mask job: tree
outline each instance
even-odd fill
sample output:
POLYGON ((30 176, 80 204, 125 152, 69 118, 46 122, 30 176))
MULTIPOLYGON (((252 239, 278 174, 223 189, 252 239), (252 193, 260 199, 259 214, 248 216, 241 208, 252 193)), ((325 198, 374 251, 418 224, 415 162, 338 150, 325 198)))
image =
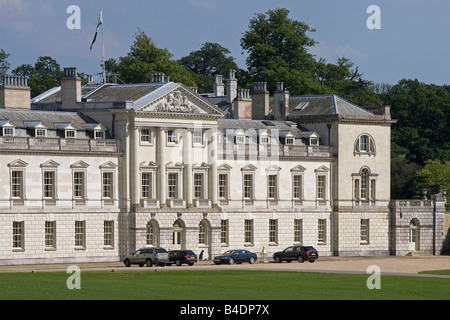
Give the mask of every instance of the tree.
POLYGON ((292 95, 303 94, 313 94, 326 92, 329 90, 321 86, 317 80, 313 78, 312 70, 314 69, 316 62, 313 56, 307 50, 317 43, 306 34, 309 32, 315 32, 307 24, 288 18, 289 10, 285 9, 277 9, 275 10, 270 10, 265 14, 257 14, 254 18, 250 20, 249 30, 244 33, 241 39, 241 46, 248 54, 246 61, 249 81, 253 82, 258 81, 266 81, 268 84, 268 90, 273 91, 276 87, 276 82, 283 81, 292 95))
POLYGON ((34 66, 27 64, 23 64, 15 68, 12 72, 15 75, 20 76, 24 76, 28 78, 28 85, 31 90, 31 96, 34 97, 52 88, 60 85, 59 79, 63 76, 63 72, 58 62, 50 57, 48 56, 40 56, 37 60, 34 66))
POLYGON ((435 194, 442 190, 450 190, 450 161, 443 162, 435 160, 427 160, 424 168, 416 173, 414 181, 414 187, 417 194, 421 194, 424 190, 429 194, 435 194))
POLYGON ((8 70, 10 66, 10 64, 7 60, 10 55, 11 54, 7 53, 2 49, 0 51, 0 84, 1 84, 3 80, 3 76, 6 75, 8 70))
POLYGON ((196 82, 200 93, 213 92, 214 75, 219 74, 226 76, 229 72, 229 70, 238 70, 238 67, 233 57, 229 56, 231 52, 227 49, 216 43, 205 42, 199 50, 191 52, 188 56, 182 58, 177 62, 184 68, 192 72, 192 76, 196 82))
POLYGON ((135 39, 127 56, 119 58, 119 62, 114 63, 113 61, 109 61, 109 67, 117 68, 118 72, 119 78, 126 83, 145 83, 149 82, 150 74, 155 73, 163 73, 175 82, 180 82, 190 86, 196 86, 195 82, 189 72, 181 67, 175 60, 172 60, 173 55, 166 49, 158 48, 154 43, 151 38, 146 35, 140 28, 135 35, 135 39))
POLYGON ((425 84, 420 82, 416 79, 412 80, 403 79, 393 86, 387 92, 380 95, 383 103, 391 106, 391 114, 393 119, 398 119, 397 123, 392 126, 392 140, 398 145, 404 147, 407 152, 404 156, 409 160, 423 166, 427 160, 437 160, 446 161, 450 160, 450 94, 444 86, 439 86, 432 84, 425 84))

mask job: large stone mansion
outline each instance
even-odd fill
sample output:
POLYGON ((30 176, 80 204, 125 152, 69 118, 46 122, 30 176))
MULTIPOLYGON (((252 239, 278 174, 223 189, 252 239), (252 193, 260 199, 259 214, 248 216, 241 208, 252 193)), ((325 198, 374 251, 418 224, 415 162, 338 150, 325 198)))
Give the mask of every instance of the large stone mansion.
POLYGON ((444 227, 444 200, 438 197, 428 200, 410 200, 394 201, 390 199, 390 150, 391 120, 389 107, 361 108, 335 95, 291 97, 281 82, 271 96, 264 82, 255 83, 252 91, 239 88, 232 70, 223 84, 223 76, 217 75, 213 93, 199 95, 194 88, 172 82, 163 74, 152 74, 149 83, 120 85, 107 83, 82 85, 75 68, 65 68, 60 86, 31 99, 27 79, 5 75, 0 92, 0 182, 0 264, 105 261, 118 261, 131 251, 148 245, 161 246, 168 249, 188 248, 208 259, 228 249, 245 248, 255 252, 271 254, 293 244, 314 245, 322 256, 345 255, 403 255, 415 250, 439 254, 442 247, 444 227))

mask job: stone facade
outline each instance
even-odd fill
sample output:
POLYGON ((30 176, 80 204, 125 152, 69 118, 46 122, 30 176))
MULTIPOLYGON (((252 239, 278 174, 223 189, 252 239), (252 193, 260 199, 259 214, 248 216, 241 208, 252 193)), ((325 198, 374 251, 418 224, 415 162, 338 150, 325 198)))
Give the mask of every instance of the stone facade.
POLYGON ((0 118, 0 157, 4 170, 0 171, 3 192, 0 197, 1 240, 0 263, 116 261, 138 248, 150 245, 172 249, 187 248, 208 260, 228 249, 245 248, 260 254, 271 254, 293 244, 314 245, 321 256, 344 255, 403 255, 413 251, 438 252, 443 243, 443 215, 440 201, 401 204, 390 200, 390 127, 392 122, 387 106, 370 111, 354 105, 337 96, 290 96, 279 82, 275 96, 271 99, 264 82, 256 83, 253 91, 238 89, 233 70, 227 80, 226 97, 222 76, 216 76, 215 94, 201 95, 181 84, 171 82, 163 74, 153 75, 149 83, 130 85, 109 84, 81 86, 75 68, 66 68, 61 88, 55 88, 33 99, 27 115, 8 109, 0 118), (46 193, 50 185, 54 193, 46 193))

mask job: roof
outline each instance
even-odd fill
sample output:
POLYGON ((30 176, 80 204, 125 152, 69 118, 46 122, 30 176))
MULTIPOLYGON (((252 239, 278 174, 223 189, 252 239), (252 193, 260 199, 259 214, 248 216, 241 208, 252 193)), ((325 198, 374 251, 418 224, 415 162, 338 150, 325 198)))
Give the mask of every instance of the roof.
POLYGON ((332 115, 355 116, 374 116, 374 114, 358 106, 353 104, 342 98, 335 95, 320 95, 316 96, 291 96, 289 99, 289 115, 299 115, 303 116, 308 115, 332 115))
POLYGON ((95 121, 85 115, 81 115, 75 112, 64 112, 58 111, 56 112, 48 111, 18 110, 4 109, 0 109, 0 123, 4 123, 7 119, 17 127, 28 127, 30 123, 41 123, 47 127, 55 129, 60 128, 62 124, 70 124, 78 130, 84 130, 83 125, 87 123, 96 123, 95 121))
POLYGON ((292 127, 290 122, 281 121, 263 120, 248 120, 226 119, 218 119, 218 126, 219 130, 223 131, 228 130, 254 130, 258 132, 263 132, 266 130, 278 130, 280 136, 284 136, 290 133, 296 137, 299 137, 299 130, 296 126, 292 127))

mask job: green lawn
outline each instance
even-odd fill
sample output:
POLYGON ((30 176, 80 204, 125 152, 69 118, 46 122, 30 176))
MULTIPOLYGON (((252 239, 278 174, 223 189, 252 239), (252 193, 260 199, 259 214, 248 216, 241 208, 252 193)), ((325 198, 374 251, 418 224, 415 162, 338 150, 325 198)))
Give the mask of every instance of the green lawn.
POLYGON ((328 300, 343 299, 347 300, 378 299, 394 300, 399 299, 418 299, 446 300, 450 299, 450 279, 385 275, 381 275, 381 289, 368 290, 366 282, 370 275, 311 273, 271 271, 204 271, 198 270, 178 271, 152 270, 137 271, 95 272, 89 271, 81 272, 81 289, 69 290, 65 284, 70 274, 63 272, 5 273, 0 274, 0 300, 10 299, 69 300, 81 299, 88 300, 102 299, 107 300, 139 299, 162 300, 280 300, 321 299, 328 300))

